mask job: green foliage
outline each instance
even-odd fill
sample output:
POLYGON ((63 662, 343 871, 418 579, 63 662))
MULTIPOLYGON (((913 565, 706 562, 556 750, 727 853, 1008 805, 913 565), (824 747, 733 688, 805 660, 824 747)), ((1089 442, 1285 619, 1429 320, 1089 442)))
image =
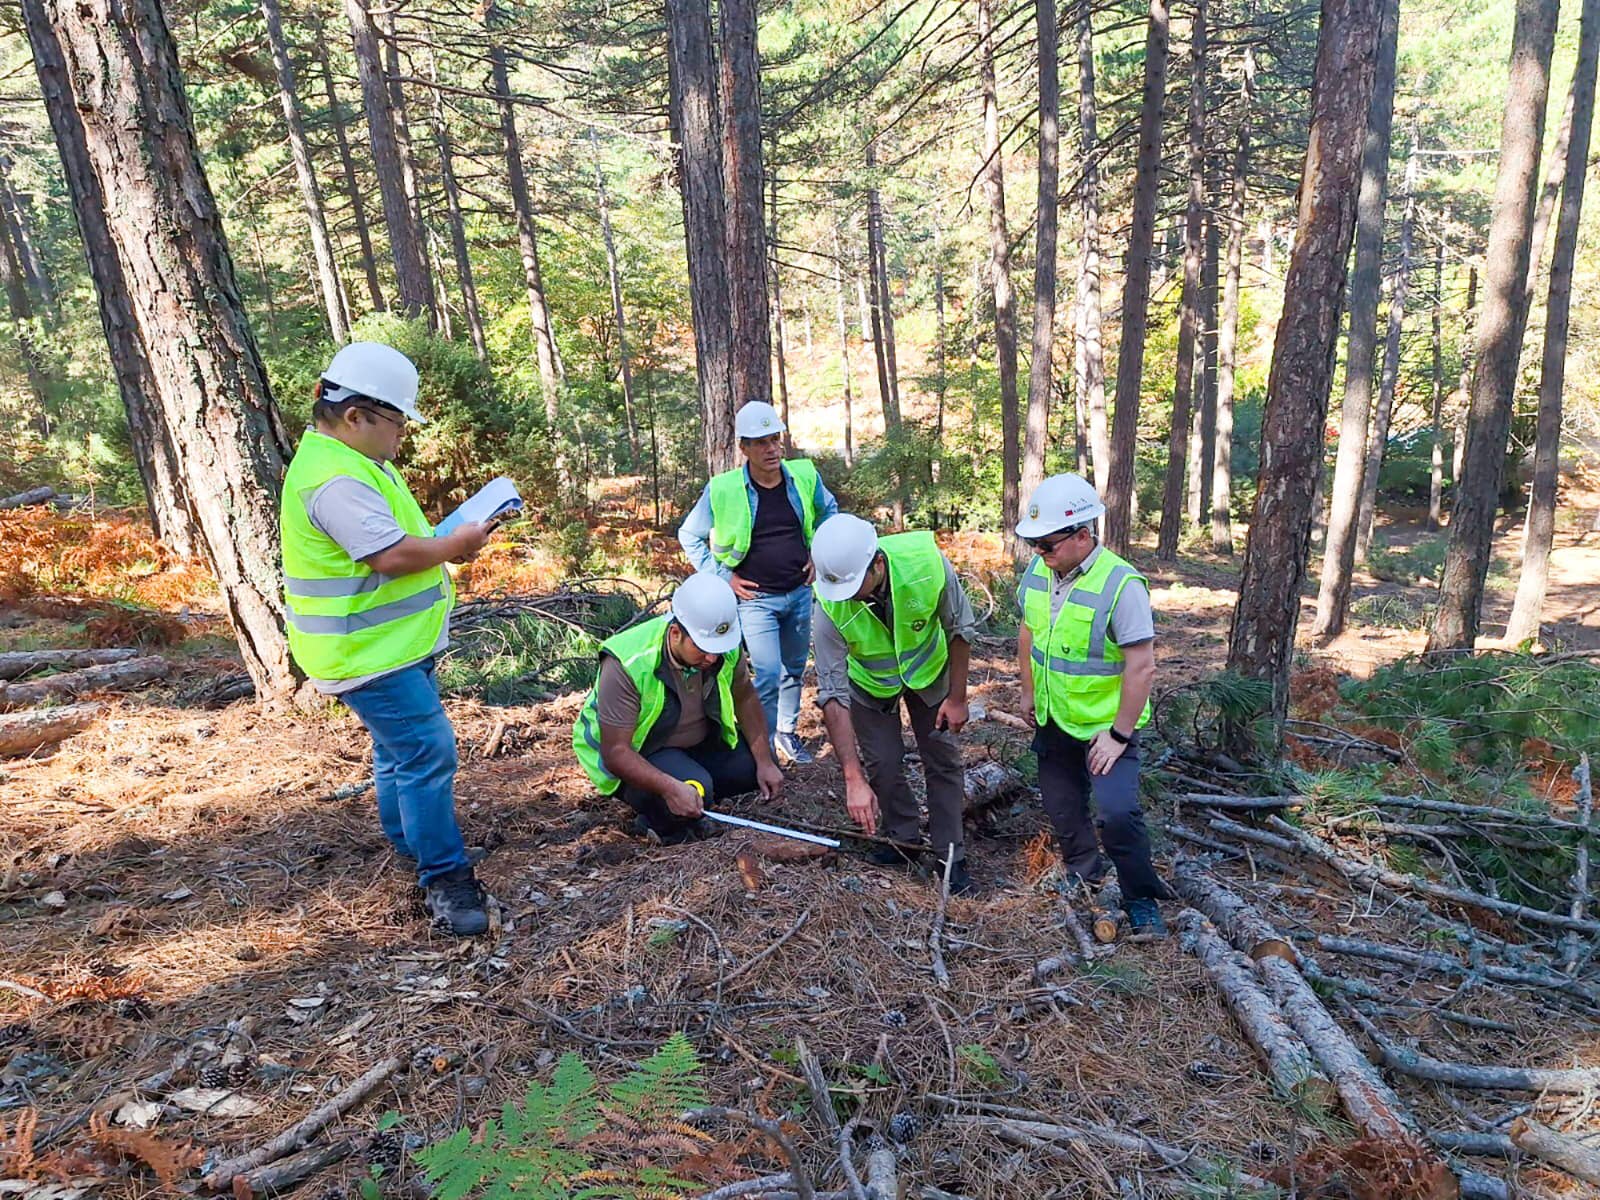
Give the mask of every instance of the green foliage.
POLYGON ((614 1125, 627 1137, 675 1123, 684 1110, 706 1104, 698 1056, 682 1032, 674 1034, 647 1060, 604 1093, 590 1068, 573 1052, 562 1056, 549 1084, 531 1081, 521 1103, 507 1102, 498 1118, 488 1120, 478 1132, 467 1126, 414 1155, 439 1200, 585 1200, 683 1195, 694 1186, 658 1164, 608 1169, 601 1156, 609 1141, 598 1136, 614 1125))
POLYGON ((1371 572, 1378 578, 1393 582, 1409 585, 1421 580, 1438 583, 1441 577, 1448 544, 1448 536, 1441 534, 1423 539, 1413 546, 1406 548, 1390 549, 1382 538, 1375 536, 1369 548, 1368 565, 1371 572))
POLYGON ((1004 1074, 997 1059, 979 1043, 968 1043, 956 1047, 957 1062, 961 1070, 971 1081, 984 1087, 996 1088, 1004 1084, 1004 1074))
POLYGON ((1086 963, 1079 970, 1080 977, 1114 995, 1131 997, 1149 994, 1153 988, 1152 980, 1146 972, 1135 964, 1107 959, 1101 959, 1086 963))
POLYGON ((586 608, 580 624, 565 616, 525 612, 503 621, 484 621, 457 633, 439 664, 440 690, 450 695, 473 695, 492 705, 525 704, 538 695, 587 688, 593 681, 600 641, 628 623, 637 613, 637 607, 627 592, 602 595, 586 608))
POLYGON ((1353 623, 1383 628, 1417 630, 1427 628, 1432 622, 1433 606, 1405 595, 1393 594, 1376 594, 1359 597, 1350 605, 1350 617, 1353 623))
POLYGON ((1158 699, 1155 716, 1155 727, 1171 741, 1186 741, 1200 746, 1219 747, 1237 742, 1236 732, 1257 746, 1271 745, 1273 733, 1270 714, 1272 695, 1270 682, 1225 671, 1199 681, 1172 689, 1158 699))

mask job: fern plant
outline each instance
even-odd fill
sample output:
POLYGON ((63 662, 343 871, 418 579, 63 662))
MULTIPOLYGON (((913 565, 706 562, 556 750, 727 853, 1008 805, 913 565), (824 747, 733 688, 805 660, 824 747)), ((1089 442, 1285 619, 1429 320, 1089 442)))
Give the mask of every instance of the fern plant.
POLYGON ((641 1200, 670 1200, 696 1187, 692 1181, 677 1177, 669 1167, 648 1160, 654 1154, 698 1152, 713 1140, 677 1121, 682 1111, 707 1104, 698 1055, 683 1033, 676 1033, 649 1058, 603 1094, 592 1071, 575 1052, 562 1056, 549 1083, 531 1081, 521 1102, 509 1102, 477 1132, 469 1126, 416 1153, 415 1160, 430 1180, 436 1200, 641 1200))

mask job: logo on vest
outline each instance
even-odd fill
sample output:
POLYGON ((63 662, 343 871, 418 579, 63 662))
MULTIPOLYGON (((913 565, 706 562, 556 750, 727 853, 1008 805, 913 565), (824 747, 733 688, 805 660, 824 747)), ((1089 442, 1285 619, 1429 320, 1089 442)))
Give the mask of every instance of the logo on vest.
POLYGON ((913 622, 912 628, 914 632, 921 632, 927 623, 927 619, 919 619, 913 622))

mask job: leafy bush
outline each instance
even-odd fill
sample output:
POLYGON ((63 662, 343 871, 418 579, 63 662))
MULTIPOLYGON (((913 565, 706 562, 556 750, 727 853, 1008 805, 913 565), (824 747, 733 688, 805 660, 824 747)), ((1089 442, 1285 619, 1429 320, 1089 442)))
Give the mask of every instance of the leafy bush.
POLYGON ((1434 606, 1400 595, 1364 595, 1350 605, 1350 617, 1356 623, 1382 628, 1415 630, 1426 628, 1432 621, 1434 606))
POLYGON ((1427 538, 1408 548, 1390 549, 1385 542, 1375 536, 1369 549, 1368 568, 1374 576, 1392 582, 1412 585, 1419 579, 1438 583, 1442 576, 1443 566, 1448 547, 1447 535, 1440 535, 1427 538))

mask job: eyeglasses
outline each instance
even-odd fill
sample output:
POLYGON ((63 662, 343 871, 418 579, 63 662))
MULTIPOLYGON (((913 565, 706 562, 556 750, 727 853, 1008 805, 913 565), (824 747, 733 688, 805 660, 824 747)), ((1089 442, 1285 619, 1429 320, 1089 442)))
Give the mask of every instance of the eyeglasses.
POLYGON ((1024 539, 1027 543, 1042 554, 1047 554, 1052 552, 1063 543, 1076 537, 1085 527, 1080 527, 1054 535, 1024 539))
POLYGON ((386 421, 400 428, 404 428, 406 421, 405 415, 395 410, 388 410, 374 406, 360 405, 360 411, 382 418, 386 421))

